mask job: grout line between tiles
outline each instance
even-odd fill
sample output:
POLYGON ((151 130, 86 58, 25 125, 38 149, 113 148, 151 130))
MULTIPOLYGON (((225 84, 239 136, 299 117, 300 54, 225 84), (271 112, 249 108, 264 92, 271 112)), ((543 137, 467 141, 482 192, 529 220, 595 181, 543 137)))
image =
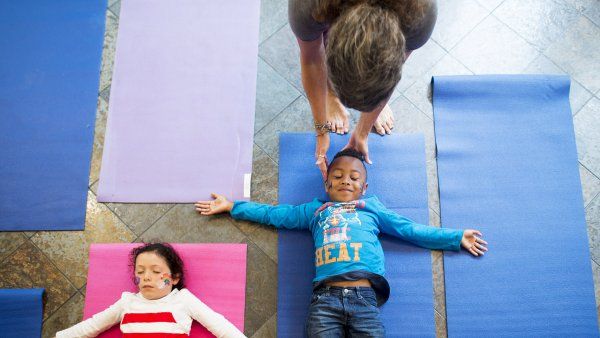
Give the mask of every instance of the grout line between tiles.
POLYGON ((451 52, 462 42, 478 27, 480 26, 482 22, 486 20, 489 16, 491 16, 493 10, 483 17, 481 21, 480 21, 470 30, 448 51, 448 54, 452 56, 455 60, 473 74, 477 74, 473 70, 466 66, 458 57, 454 56, 451 52))
MULTIPOLYGON (((452 49, 453 49, 459 44, 478 26, 489 16, 490 16, 493 11, 494 10, 490 10, 483 18, 474 25, 472 29, 471 29, 466 33, 454 44, 447 49, 443 46, 436 40, 432 38, 429 38, 434 41, 445 51, 449 54, 452 49)), ((487 11, 487 8, 486 8, 478 2, 479 6, 480 6, 485 10, 487 11)))
POLYGON ((53 316, 71 300, 76 296, 78 292, 76 292, 58 307, 54 312, 45 319, 43 319, 42 323, 44 324, 52 318, 52 316, 53 316))
MULTIPOLYGON (((304 88, 298 88, 295 84, 290 81, 280 73, 278 72, 276 68, 263 57, 262 57, 259 52, 259 57, 268 65, 280 76, 294 88, 299 92, 300 92, 301 96, 305 96, 306 98, 306 93, 304 92, 304 88)), ((284 24, 284 26, 282 28, 286 26, 284 24)))
POLYGON ((269 40, 280 31, 281 31, 286 24, 288 23, 284 24, 279 28, 272 33, 271 35, 266 38, 261 42, 259 44, 259 48, 265 43, 269 40))
POLYGON ((0 263, 2 263, 5 261, 17 251, 26 243, 29 238, 29 237, 22 233, 22 235, 25 239, 25 241, 19 245, 13 250, 6 254, 4 258, 0 260, 0 263))
MULTIPOLYGON (((254 136, 258 135, 261 131, 262 131, 269 125, 280 115, 288 108, 300 98, 302 97, 302 95, 298 95, 288 104, 284 107, 276 114, 262 127, 257 131, 254 132, 254 136)), ((281 76, 279 73, 277 74, 281 76)))
MULTIPOLYGON (((136 242, 137 240, 141 240, 141 237, 158 222, 163 218, 173 209, 177 206, 179 205, 183 205, 186 203, 174 203, 169 209, 154 222, 146 229, 136 237, 132 243, 136 242)), ((135 236, 136 234, 136 233, 132 231, 134 234, 135 236)))
MULTIPOLYGON (((96 203, 105 207, 121 222, 126 226, 127 230, 129 230, 133 235, 137 235, 136 234, 122 218, 114 211, 107 205, 111 203, 112 202, 101 202, 97 201, 97 196, 89 187, 88 190, 96 199, 96 203)), ((87 202, 86 204, 86 215, 87 213, 87 202)), ((82 231, 85 231, 85 227, 84 230, 82 231)))
MULTIPOLYGON (((267 36, 261 41, 259 41, 258 47, 260 48, 260 47, 264 42, 268 40, 280 30, 286 25, 288 21, 287 20, 280 26, 275 28, 277 29, 274 32, 267 36)), ((259 39, 260 40, 260 36, 259 39)), ((259 28, 260 30, 260 27, 259 28)))
MULTIPOLYGON (((51 264, 68 282, 75 291, 69 298, 70 299, 74 294, 79 293, 79 288, 77 288, 74 284, 66 275, 56 264, 53 260, 30 239, 28 239, 31 245, 40 252, 40 254, 44 256, 51 264)), ((57 312, 59 308, 63 306, 66 302, 65 300, 57 309, 56 309, 50 313, 49 312, 47 318, 51 317, 51 316, 57 312)), ((87 280, 87 275, 86 278, 87 280)))
POLYGON ((253 239, 238 227, 236 223, 232 220, 231 216, 230 216, 226 218, 234 227, 244 235, 244 237, 239 243, 244 242, 242 241, 247 240, 249 241, 255 246, 267 257, 276 265, 274 266, 278 266, 278 263, 273 260, 253 239))
MULTIPOLYGON (((593 98, 596 98, 594 94, 592 94, 591 97, 582 104, 581 108, 574 113, 572 117, 575 118, 575 116, 579 114, 585 107, 593 98)), ((589 92, 583 85, 581 85, 584 89, 585 90, 589 92)), ((571 76, 567 74, 570 78, 571 78, 571 76)), ((574 81, 574 79, 571 79, 571 81, 574 81)))

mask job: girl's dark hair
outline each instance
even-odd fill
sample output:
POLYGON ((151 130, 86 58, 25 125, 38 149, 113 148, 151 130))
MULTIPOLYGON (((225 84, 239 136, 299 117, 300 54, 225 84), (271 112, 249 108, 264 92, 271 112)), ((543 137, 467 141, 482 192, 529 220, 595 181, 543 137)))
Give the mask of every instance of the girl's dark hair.
POLYGON ((130 256, 131 267, 135 272, 136 259, 141 253, 152 252, 161 257, 165 260, 171 272, 171 275, 175 278, 179 278, 179 282, 173 285, 173 287, 180 290, 185 287, 184 270, 184 265, 182 260, 173 247, 167 243, 144 243, 143 245, 135 248, 131 251, 130 256))

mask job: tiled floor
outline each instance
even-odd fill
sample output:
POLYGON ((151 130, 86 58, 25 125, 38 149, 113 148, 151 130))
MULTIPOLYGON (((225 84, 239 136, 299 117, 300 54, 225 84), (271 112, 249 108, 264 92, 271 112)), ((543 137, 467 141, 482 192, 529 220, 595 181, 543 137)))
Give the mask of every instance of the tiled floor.
MULTIPOLYGON (((427 137, 427 157, 431 224, 439 225, 439 202, 433 145, 432 107, 428 98, 431 75, 502 73, 566 73, 572 77, 571 101, 577 138, 581 177, 596 290, 596 301, 600 300, 600 6, 599 0, 439 0, 439 18, 431 40, 422 48, 413 53, 404 68, 404 75, 391 104, 397 120, 396 133, 424 132, 427 137)), ((243 222, 237 222, 225 216, 206 218, 197 217, 190 205, 157 204, 145 205, 97 204, 95 195, 102 151, 119 17, 120 0, 109 0, 95 138, 85 232, 0 233, 0 287, 46 287, 48 300, 45 310, 44 337, 52 337, 55 331, 81 320, 86 281, 87 252, 90 242, 127 242, 154 239, 177 242, 245 242, 249 247, 246 319, 246 335, 257 337, 274 337, 276 326, 276 301, 277 233, 271 229, 243 222)), ((309 131, 311 126, 309 108, 300 80, 298 48, 287 21, 287 0, 262 0, 252 195, 258 202, 275 203, 277 199, 278 131, 309 131)), ((436 301, 434 313, 439 337, 446 337, 443 280, 443 263, 440 252, 432 252, 436 301)))

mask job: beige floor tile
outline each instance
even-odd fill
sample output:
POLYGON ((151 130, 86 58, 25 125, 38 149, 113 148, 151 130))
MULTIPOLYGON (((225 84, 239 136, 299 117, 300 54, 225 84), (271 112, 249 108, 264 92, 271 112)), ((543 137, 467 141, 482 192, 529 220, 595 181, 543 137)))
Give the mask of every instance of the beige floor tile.
POLYGON ((88 192, 88 203, 85 227, 85 231, 71 231, 39 232, 35 235, 31 239, 34 244, 43 251, 72 282, 78 289, 86 283, 87 275, 89 247, 91 243, 110 243, 131 242, 135 239, 135 235, 105 206, 96 202, 95 196, 90 192, 88 192))

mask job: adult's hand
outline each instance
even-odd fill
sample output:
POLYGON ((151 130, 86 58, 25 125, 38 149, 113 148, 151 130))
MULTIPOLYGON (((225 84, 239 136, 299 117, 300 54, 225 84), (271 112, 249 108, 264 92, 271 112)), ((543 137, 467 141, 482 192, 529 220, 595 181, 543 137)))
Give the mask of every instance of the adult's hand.
POLYGON ((330 144, 330 139, 329 132, 324 132, 322 133, 317 133, 316 138, 316 148, 315 153, 316 163, 315 163, 321 172, 323 178, 323 182, 327 180, 327 169, 328 163, 327 154, 330 144))
POLYGON ((381 103, 371 111, 361 113, 360 117, 355 129, 352 134, 348 143, 344 148, 345 149, 351 148, 356 150, 364 155, 366 164, 373 164, 369 157, 368 144, 368 136, 375 123, 375 122, 382 111, 387 104, 387 99, 381 103))
POLYGON ((359 133, 355 130, 352 134, 347 145, 342 149, 354 149, 363 154, 365 158, 365 162, 369 164, 373 164, 372 163, 369 157, 368 146, 368 132, 366 135, 359 133))

